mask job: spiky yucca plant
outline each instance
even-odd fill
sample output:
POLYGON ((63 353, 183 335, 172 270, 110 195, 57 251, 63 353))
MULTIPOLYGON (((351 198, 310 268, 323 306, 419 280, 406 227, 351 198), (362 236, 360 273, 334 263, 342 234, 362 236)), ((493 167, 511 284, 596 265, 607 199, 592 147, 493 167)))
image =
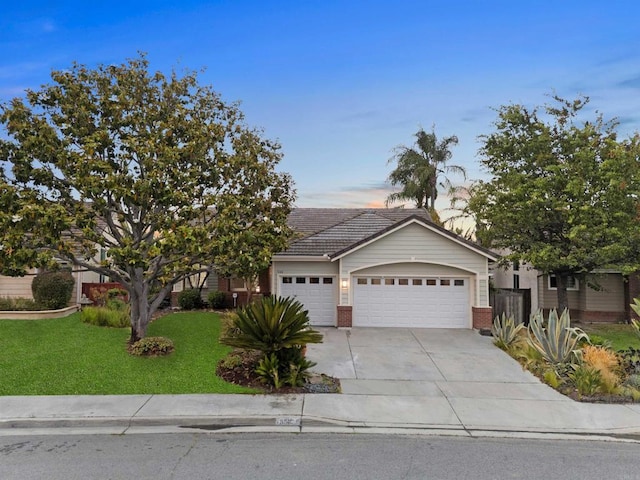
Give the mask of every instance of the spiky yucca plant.
POLYGON ((502 349, 506 350, 517 340, 519 332, 524 328, 524 324, 516 324, 513 316, 507 317, 505 313, 500 316, 496 316, 493 322, 491 331, 494 338, 495 345, 502 349))
POLYGON ((301 303, 292 298, 272 297, 266 297, 259 302, 255 302, 238 311, 237 316, 234 320, 234 327, 241 332, 233 336, 223 336, 219 342, 233 347, 261 351, 268 357, 273 353, 280 357, 282 352, 287 349, 296 348, 311 343, 322 343, 322 335, 309 327, 309 320, 308 313, 301 303))
POLYGON ((553 365, 567 363, 572 355, 578 348, 578 343, 583 339, 588 341, 588 335, 580 329, 575 327, 571 327, 569 311, 565 309, 559 317, 555 309, 549 313, 546 328, 544 325, 545 321, 541 309, 531 315, 528 330, 528 341, 532 347, 539 351, 546 361, 553 365))

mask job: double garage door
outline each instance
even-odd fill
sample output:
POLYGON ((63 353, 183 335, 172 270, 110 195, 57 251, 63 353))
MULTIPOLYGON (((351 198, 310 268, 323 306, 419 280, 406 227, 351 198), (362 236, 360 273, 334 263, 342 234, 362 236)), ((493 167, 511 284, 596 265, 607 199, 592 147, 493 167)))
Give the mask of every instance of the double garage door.
POLYGON ((395 277, 368 277, 362 276, 353 278, 353 326, 400 327, 463 328, 470 328, 469 278, 420 278, 399 276, 395 277))
MULTIPOLYGON (((457 278, 390 276, 356 276, 352 278, 353 300, 353 326, 457 328, 470 328, 470 282, 468 277, 457 278)), ((294 297, 302 303, 309 312, 311 324, 319 326, 336 326, 336 307, 338 303, 338 290, 337 279, 332 276, 283 276, 279 278, 279 295, 294 297)))

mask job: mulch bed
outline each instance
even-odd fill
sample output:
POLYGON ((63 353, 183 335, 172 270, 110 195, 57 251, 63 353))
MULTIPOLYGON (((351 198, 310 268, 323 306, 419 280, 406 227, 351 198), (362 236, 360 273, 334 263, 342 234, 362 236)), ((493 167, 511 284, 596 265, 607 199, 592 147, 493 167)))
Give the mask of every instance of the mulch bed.
POLYGON ((576 389, 572 388, 560 388, 558 391, 568 397, 575 401, 587 403, 612 404, 622 404, 637 403, 630 397, 621 395, 607 394, 580 395, 576 389))
POLYGON ((259 351, 248 351, 234 350, 230 355, 240 357, 241 363, 232 367, 224 366, 225 360, 221 360, 216 369, 216 374, 227 382, 243 386, 262 391, 264 393, 280 394, 327 393, 340 393, 340 384, 339 379, 322 374, 312 374, 306 384, 301 387, 292 387, 288 386, 277 389, 262 382, 255 372, 256 366, 262 355, 259 351))

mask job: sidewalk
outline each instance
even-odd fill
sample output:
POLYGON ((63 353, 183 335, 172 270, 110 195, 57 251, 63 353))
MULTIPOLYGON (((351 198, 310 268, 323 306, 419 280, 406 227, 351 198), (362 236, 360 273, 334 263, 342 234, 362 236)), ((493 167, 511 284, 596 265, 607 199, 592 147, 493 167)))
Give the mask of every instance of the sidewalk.
POLYGON ((393 433, 480 436, 543 436, 547 434, 594 435, 620 439, 640 439, 640 405, 611 405, 578 403, 566 398, 546 399, 497 398, 478 392, 472 395, 451 391, 438 395, 391 395, 317 394, 293 395, 142 395, 120 396, 50 396, 0 397, 0 436, 24 434, 72 433, 97 433, 128 434, 155 431, 196 431, 242 432, 251 431, 363 433, 393 433))

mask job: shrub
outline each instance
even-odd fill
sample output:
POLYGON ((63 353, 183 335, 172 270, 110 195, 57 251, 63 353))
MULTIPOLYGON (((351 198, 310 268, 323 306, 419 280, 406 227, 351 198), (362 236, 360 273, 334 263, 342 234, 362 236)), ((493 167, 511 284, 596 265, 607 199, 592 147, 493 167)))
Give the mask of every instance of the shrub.
POLYGON ((285 378, 285 383, 293 387, 301 387, 308 379, 310 375, 310 369, 317 364, 301 356, 300 358, 293 362, 289 363, 288 373, 285 378))
POLYGON ((203 303, 199 289, 188 289, 181 291, 178 295, 178 304, 181 309, 186 310, 195 310, 203 308, 203 303))
POLYGON ((587 341, 581 341, 586 345, 598 345, 603 346, 609 348, 611 348, 611 342, 603 337, 599 335, 595 334, 589 334, 589 340, 587 341))
POLYGON ((83 322, 91 325, 118 328, 122 328, 130 326, 130 319, 128 309, 124 310, 113 310, 106 307, 97 307, 87 306, 81 311, 80 315, 83 322))
MULTIPOLYGON (((640 316, 640 299, 638 298, 634 298, 633 301, 634 303, 630 305, 631 307, 638 316, 640 316)), ((634 319, 631 319, 631 324, 633 328, 635 334, 640 338, 640 322, 634 319)))
POLYGON ((557 389, 563 382, 560 376, 553 369, 549 369, 543 372, 543 381, 552 388, 557 389))
POLYGON ((322 335, 309 327, 308 313, 303 307, 301 303, 292 298, 265 297, 259 302, 255 302, 238 311, 233 325, 240 330, 240 334, 235 337, 221 337, 221 343, 238 348, 258 350, 268 355, 287 349, 300 347, 309 343, 322 343, 322 335))
POLYGON ((237 319, 237 314, 234 312, 225 312, 219 316, 220 320, 220 337, 237 337, 241 333, 239 328, 236 327, 235 323, 237 319))
POLYGON ((640 388, 640 374, 632 374, 626 379, 625 383, 629 386, 637 389, 640 388))
POLYGON ((517 324, 516 326, 513 316, 507 317, 503 312, 502 316, 496 316, 493 322, 491 332, 494 338, 494 344, 503 350, 507 350, 518 338, 519 332, 524 328, 524 324, 517 324))
POLYGON ((207 300, 210 308, 215 309, 220 309, 224 308, 225 304, 226 297, 224 292, 218 291, 213 291, 208 293, 207 300))
POLYGON ((75 281, 70 271, 65 270, 59 271, 51 271, 38 274, 34 279, 32 283, 32 291, 34 299, 42 308, 53 310, 63 308, 67 306, 71 298, 75 281))
POLYGON ((35 311, 40 310, 40 307, 34 300, 26 298, 19 297, 19 298, 0 297, 0 311, 35 311))
POLYGON ((243 362, 243 359, 241 355, 237 353, 231 353, 219 362, 221 366, 226 369, 233 369, 241 366, 243 362))
POLYGON ((106 305, 105 305, 108 309, 121 312, 123 311, 127 311, 129 307, 127 303, 119 298, 113 298, 108 300, 107 299, 106 305))
POLYGON ((628 348, 628 349, 618 352, 619 357, 621 366, 624 372, 628 375, 636 374, 640 374, 640 349, 628 348))
POLYGON ((256 369, 256 373, 266 382, 278 388, 284 384, 299 386, 308 376, 307 370, 315 364, 306 360, 301 353, 303 346, 309 343, 322 343, 322 335, 309 327, 308 313, 299 302, 292 298, 266 297, 239 310, 233 321, 233 327, 238 330, 232 336, 228 333, 220 338, 220 342, 233 347, 261 351, 263 356, 256 369))
POLYGON ((165 337, 146 337, 141 339, 129 346, 129 354, 137 356, 162 356, 167 355, 173 352, 175 348, 173 342, 169 339, 165 337))
POLYGON ((284 385, 280 378, 280 363, 278 357, 274 352, 268 355, 265 355, 259 362, 256 368, 256 372, 263 382, 273 386, 277 389, 281 388, 284 385))
POLYGON ((538 350, 547 362, 553 365, 567 363, 572 355, 577 351, 579 342, 584 339, 588 340, 587 334, 580 329, 571 327, 571 320, 567 309, 559 317, 555 309, 549 313, 546 327, 544 326, 545 322, 541 310, 538 310, 535 314, 531 315, 528 331, 528 340, 531 346, 538 350))
POLYGON ((582 350, 582 361, 588 366, 594 368, 600 372, 601 380, 601 389, 606 393, 612 393, 619 384, 620 380, 618 373, 620 367, 617 355, 612 351, 601 346, 585 346, 582 350))
POLYGON ((580 395, 586 395, 590 396, 595 394, 601 386, 601 377, 600 372, 596 369, 587 365, 575 365, 573 372, 569 374, 569 377, 573 382, 580 395))

